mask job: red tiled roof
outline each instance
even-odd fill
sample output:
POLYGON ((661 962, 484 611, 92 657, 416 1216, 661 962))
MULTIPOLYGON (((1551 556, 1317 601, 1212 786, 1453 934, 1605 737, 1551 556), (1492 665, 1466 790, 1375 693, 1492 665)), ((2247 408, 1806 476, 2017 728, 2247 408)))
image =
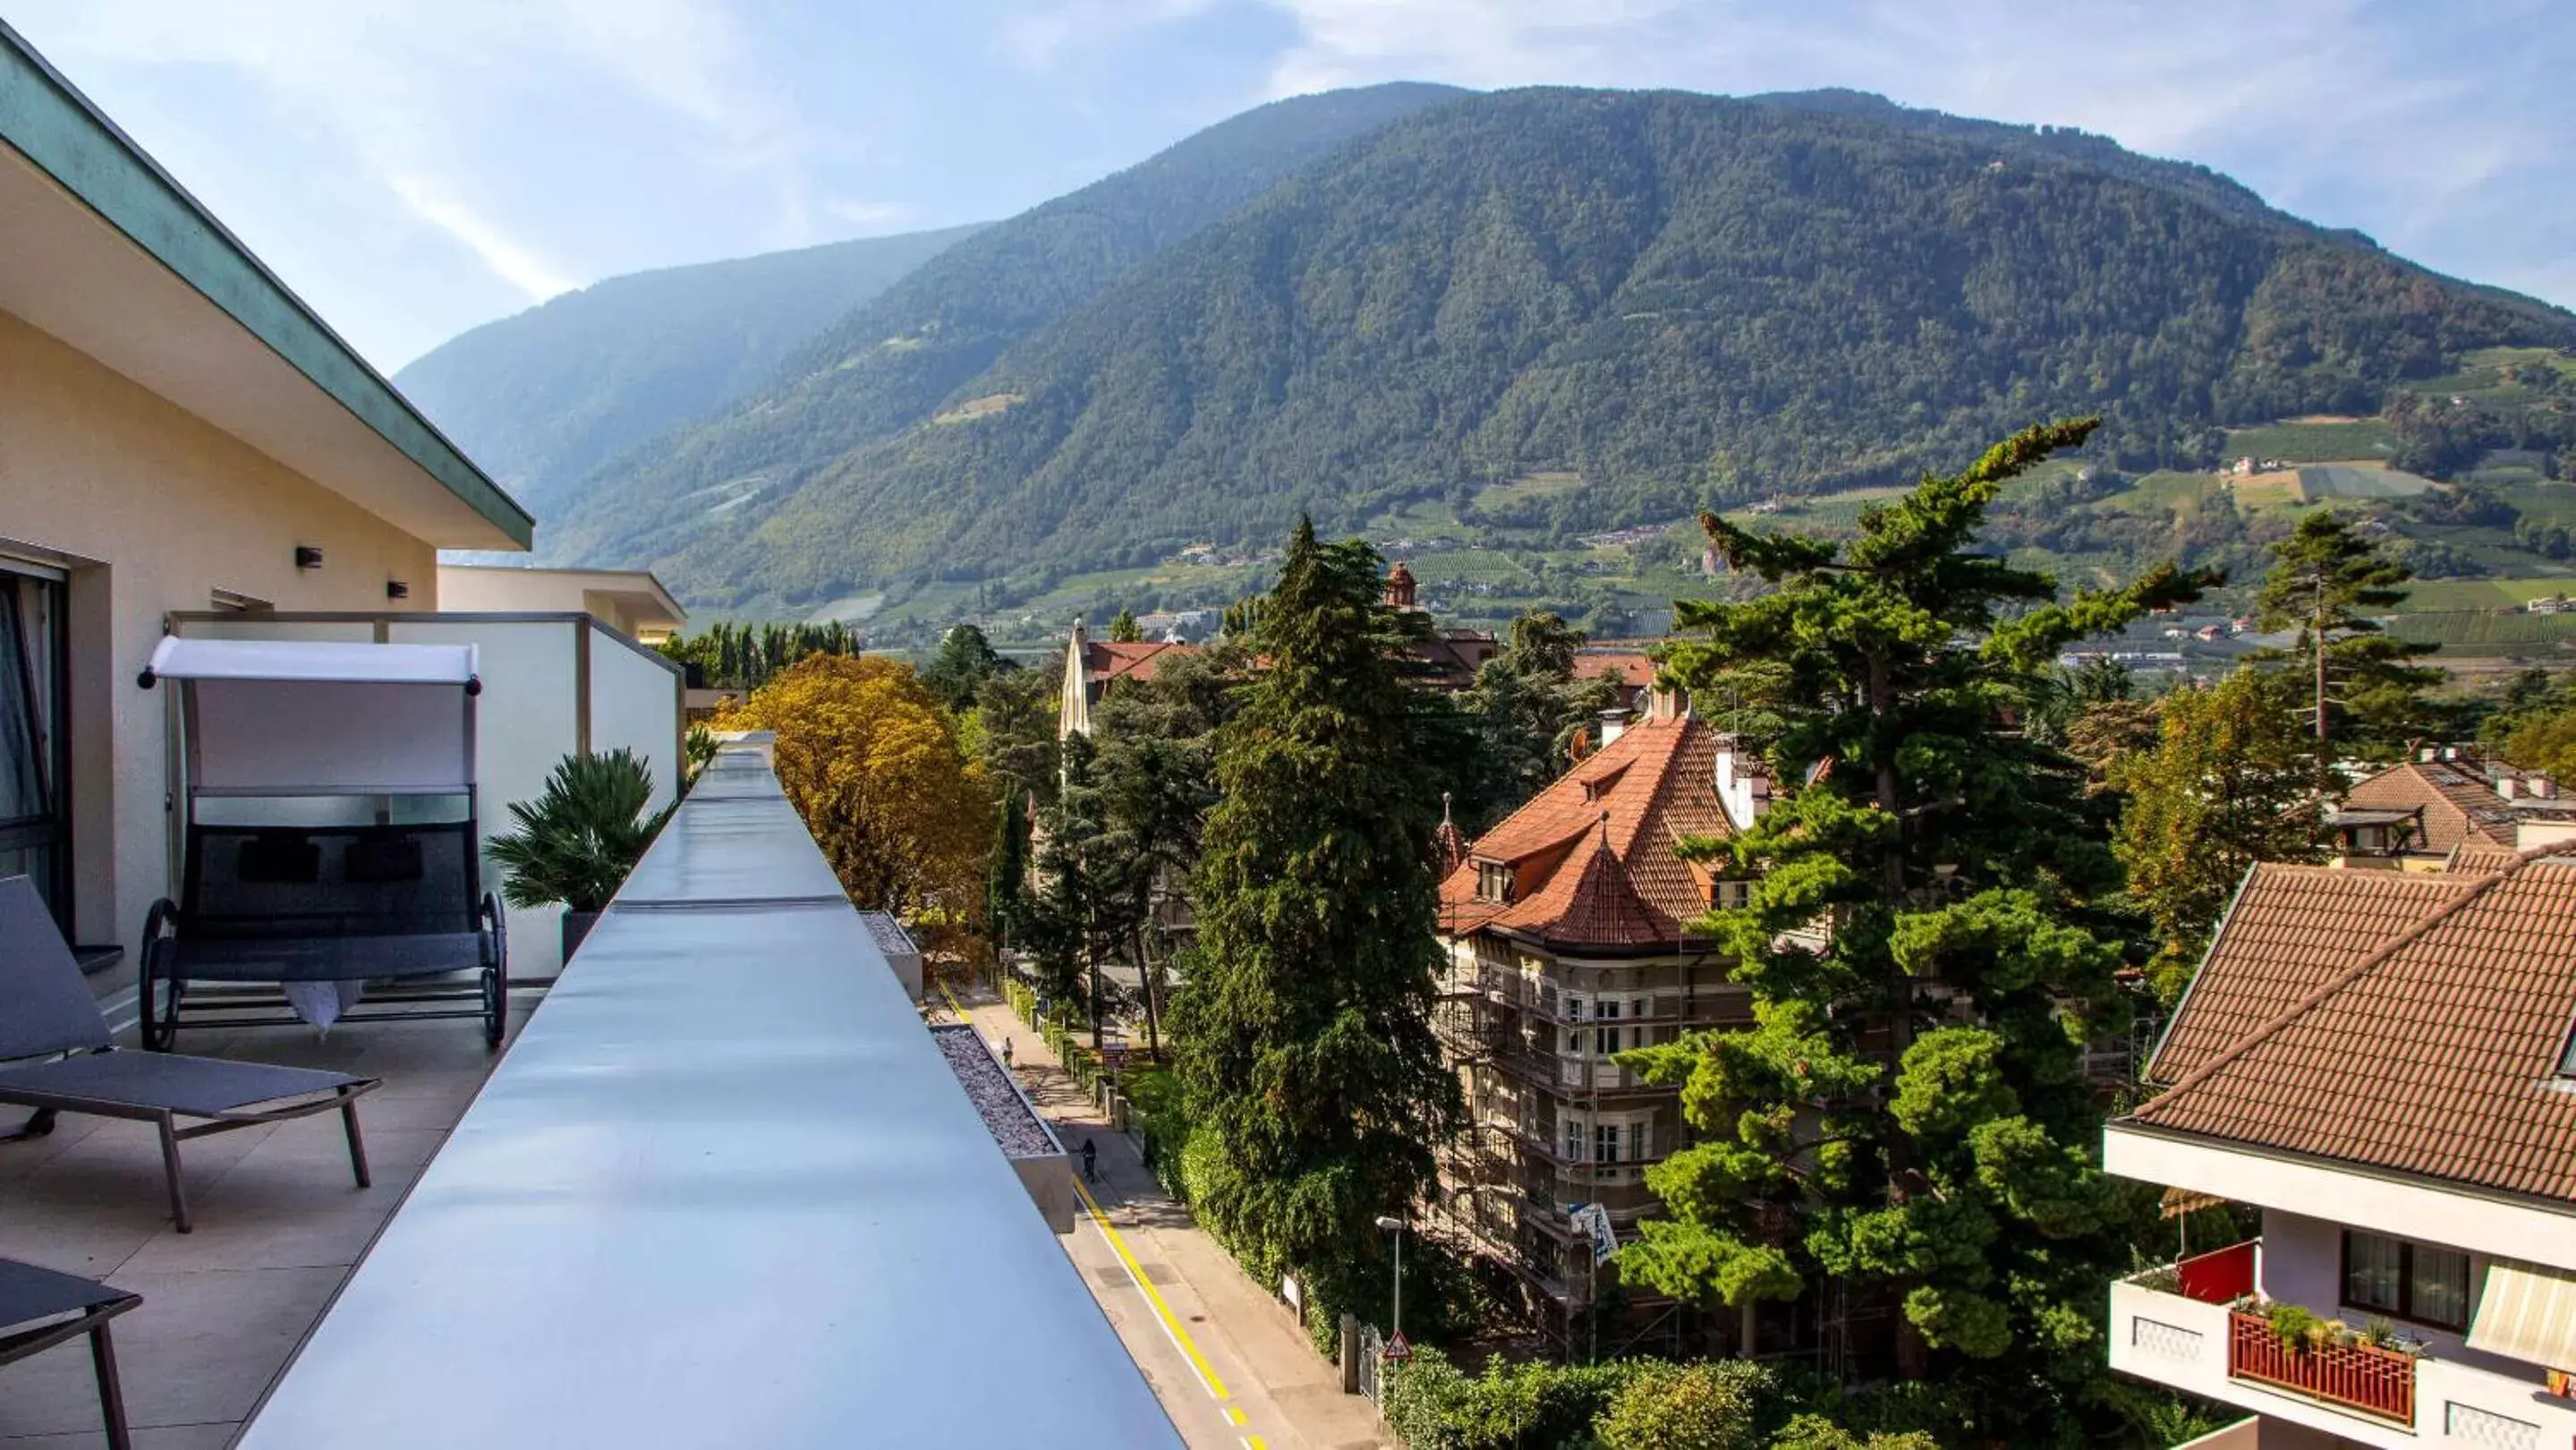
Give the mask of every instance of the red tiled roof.
POLYGON ((2134 1114, 2140 1124, 2389 1169, 2470 1185, 2576 1201, 2576 1096, 2552 1077, 2576 1010, 2576 866, 2532 853, 2497 871, 2420 873, 2262 865, 2250 876, 2150 1069, 2150 1078, 2173 1085, 2134 1114))
POLYGON ((2424 808, 2425 840, 2412 844, 2415 850, 2446 853, 2465 839, 2480 837, 2510 849, 2517 839, 2514 809, 2482 776, 2450 762, 2409 762, 2389 768, 2351 787, 2342 803, 2350 807, 2401 809, 2424 808))
POLYGON ((1657 666, 1650 656, 1641 652, 1580 651, 1574 656, 1573 673, 1580 680, 1606 676, 1616 678, 1626 688, 1641 689, 1652 685, 1657 666))
POLYGON ((1084 646, 1084 672, 1087 681, 1098 684, 1126 678, 1151 679, 1160 660, 1175 651, 1182 655, 1197 654, 1200 647, 1173 641, 1087 641, 1084 646))
POLYGON ((1442 882, 1443 918, 1454 935, 1492 926, 1567 947, 1640 947, 1679 942, 1683 926, 1707 912, 1707 897, 1675 847, 1683 836, 1723 836, 1729 831, 1715 792, 1716 737, 1705 725, 1687 717, 1639 722, 1562 777, 1471 845, 1471 860, 1442 882), (1512 865, 1516 898, 1508 904, 1477 900, 1478 860, 1512 865))

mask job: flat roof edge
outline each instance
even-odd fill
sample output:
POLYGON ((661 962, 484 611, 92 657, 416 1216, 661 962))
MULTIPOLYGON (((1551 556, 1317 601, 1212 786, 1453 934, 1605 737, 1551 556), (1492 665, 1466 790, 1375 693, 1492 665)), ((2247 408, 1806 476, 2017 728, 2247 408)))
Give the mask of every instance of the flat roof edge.
POLYGON ((217 219, 5 21, 0 21, 0 139, 254 336, 521 548, 533 542, 534 518, 431 423, 217 219))

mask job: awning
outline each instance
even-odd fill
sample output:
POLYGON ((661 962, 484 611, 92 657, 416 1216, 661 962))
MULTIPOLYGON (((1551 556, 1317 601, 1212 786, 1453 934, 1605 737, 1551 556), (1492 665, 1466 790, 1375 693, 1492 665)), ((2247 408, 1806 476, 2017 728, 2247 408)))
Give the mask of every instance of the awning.
POLYGON ((186 693, 187 780, 190 796, 470 795, 475 781, 475 697, 479 692, 477 646, 168 637, 159 642, 142 684, 169 677, 186 693))
POLYGON ((259 639, 214 639, 171 636, 161 639, 140 682, 147 689, 158 679, 385 684, 452 685, 478 690, 476 645, 381 644, 259 639))
POLYGON ((2488 1264, 2484 1287, 2466 1341, 2469 1347, 2550 1369, 2576 1369, 2576 1277, 2549 1268, 2497 1259, 2488 1264))
POLYGON ((2166 1190, 2160 1200, 2161 1216, 2167 1219, 2182 1217, 2205 1210, 2224 1206, 2230 1201, 2218 1195, 2173 1187, 2166 1190))

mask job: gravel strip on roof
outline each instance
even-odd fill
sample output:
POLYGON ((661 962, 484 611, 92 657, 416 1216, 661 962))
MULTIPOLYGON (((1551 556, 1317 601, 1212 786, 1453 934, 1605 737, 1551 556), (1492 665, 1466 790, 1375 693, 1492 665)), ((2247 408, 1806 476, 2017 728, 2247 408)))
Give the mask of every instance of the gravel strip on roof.
POLYGON ((1044 1124, 1033 1115, 1004 1070, 982 1043, 974 1028, 966 1025, 934 1025, 930 1030, 958 1079, 1007 1158, 1053 1157, 1063 1151, 1044 1124))

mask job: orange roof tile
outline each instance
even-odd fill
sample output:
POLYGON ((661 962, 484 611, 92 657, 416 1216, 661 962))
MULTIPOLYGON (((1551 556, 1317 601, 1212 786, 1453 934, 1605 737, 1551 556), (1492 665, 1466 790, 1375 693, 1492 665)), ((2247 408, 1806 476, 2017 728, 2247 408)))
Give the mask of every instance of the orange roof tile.
POLYGON ((2136 1111, 2137 1123, 2502 1190, 2576 1201, 2576 1095, 2552 1077, 2576 1010, 2576 866, 2532 853, 2495 872, 2408 873, 2265 865, 2252 872, 2150 1068, 2150 1078, 2173 1085, 2136 1111))
POLYGON ((2449 762, 2408 762, 2389 768, 2351 787, 2342 803, 2353 807, 2399 809, 2424 808, 2425 839, 2412 848, 2429 852, 2447 852, 2467 838, 2479 837, 2510 849, 2516 842, 2515 812, 2510 804, 2490 786, 2484 776, 2449 762))
POLYGON ((1641 689, 1652 685, 1657 666, 1650 656, 1641 652, 1585 651, 1576 653, 1573 663, 1573 675, 1580 680, 1606 676, 1617 679, 1624 688, 1641 689))
POLYGON ((1729 830, 1715 793, 1716 736, 1701 722, 1686 717, 1635 723, 1472 844, 1471 859, 1441 883, 1446 928, 1460 935, 1491 926, 1567 947, 1644 947, 1679 942, 1684 926, 1707 911, 1707 896, 1675 849, 1683 835, 1722 836, 1729 830), (1507 904, 1477 900, 1478 860, 1514 866, 1515 899, 1507 904))
POLYGON ((1088 681, 1102 684, 1124 678, 1151 679, 1160 660, 1166 656, 1195 654, 1200 652, 1198 646, 1172 641, 1086 641, 1084 649, 1084 673, 1088 681))

